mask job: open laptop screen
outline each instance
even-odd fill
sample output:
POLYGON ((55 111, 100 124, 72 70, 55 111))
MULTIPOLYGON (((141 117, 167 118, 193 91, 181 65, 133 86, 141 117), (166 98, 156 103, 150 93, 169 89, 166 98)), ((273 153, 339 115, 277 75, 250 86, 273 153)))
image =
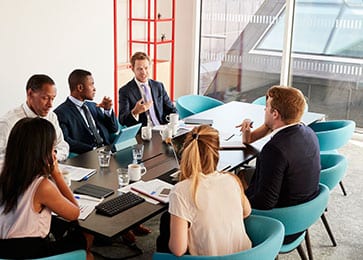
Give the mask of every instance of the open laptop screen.
POLYGON ((138 132, 141 127, 141 123, 135 125, 121 129, 119 134, 116 136, 112 145, 112 152, 116 152, 120 150, 136 144, 137 143, 136 138, 135 138, 138 132))

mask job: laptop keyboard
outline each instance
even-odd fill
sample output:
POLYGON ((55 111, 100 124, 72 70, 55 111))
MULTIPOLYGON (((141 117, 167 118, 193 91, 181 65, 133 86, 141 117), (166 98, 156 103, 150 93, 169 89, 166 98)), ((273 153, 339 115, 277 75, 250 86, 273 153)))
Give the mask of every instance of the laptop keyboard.
POLYGON ((116 215, 128 209, 145 201, 145 199, 131 192, 127 192, 107 201, 101 203, 96 206, 96 213, 111 217, 112 216, 116 215))

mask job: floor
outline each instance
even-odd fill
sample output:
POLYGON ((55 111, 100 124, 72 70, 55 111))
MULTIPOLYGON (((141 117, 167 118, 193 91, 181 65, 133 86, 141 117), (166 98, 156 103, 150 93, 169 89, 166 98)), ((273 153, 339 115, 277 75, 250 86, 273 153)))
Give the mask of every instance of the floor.
MULTIPOLYGON (((338 151, 347 157, 348 161, 348 167, 346 175, 343 180, 344 185, 348 194, 344 197, 340 187, 336 187, 331 193, 328 210, 326 215, 337 242, 337 247, 333 247, 330 241, 326 231, 321 221, 317 221, 309 230, 314 258, 319 260, 324 259, 340 260, 351 259, 363 259, 363 244, 362 240, 363 236, 363 198, 362 193, 363 175, 363 131, 359 131, 353 135, 349 143, 338 151)), ((94 246, 93 249, 96 260, 111 259, 151 259, 152 255, 155 250, 155 243, 158 233, 159 215, 144 223, 154 231, 146 237, 137 237, 136 248, 130 249, 119 241, 115 241, 111 246, 94 246)), ((287 254, 279 255, 279 260, 300 259, 296 250, 287 254)))

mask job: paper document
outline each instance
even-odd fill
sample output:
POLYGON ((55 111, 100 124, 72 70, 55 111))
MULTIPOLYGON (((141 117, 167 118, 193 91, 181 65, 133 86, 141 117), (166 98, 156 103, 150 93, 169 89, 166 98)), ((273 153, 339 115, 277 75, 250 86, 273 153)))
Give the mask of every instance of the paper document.
POLYGON ((237 133, 234 133, 220 132, 220 148, 223 149, 241 149, 246 147, 242 142, 242 138, 241 134, 237 133))
POLYGON ((80 209, 80 214, 78 219, 81 220, 83 220, 87 218, 99 203, 103 201, 103 197, 102 199, 98 199, 90 196, 78 194, 74 196, 75 197, 79 205, 80 209))
POLYGON ((162 191, 171 189, 175 186, 159 179, 152 179, 154 180, 146 181, 140 181, 131 186, 131 189, 141 193, 154 199, 164 203, 168 203, 169 201, 169 193, 166 194, 162 194, 162 191))
POLYGON ((87 168, 79 167, 68 165, 62 164, 58 164, 59 168, 62 173, 68 173, 69 178, 74 181, 79 181, 92 175, 95 173, 96 173, 96 169, 87 168))

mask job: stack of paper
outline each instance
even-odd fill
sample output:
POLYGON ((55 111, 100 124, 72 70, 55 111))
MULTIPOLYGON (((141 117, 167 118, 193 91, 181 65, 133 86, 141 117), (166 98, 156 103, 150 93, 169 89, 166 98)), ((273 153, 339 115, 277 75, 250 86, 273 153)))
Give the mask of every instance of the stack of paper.
POLYGON ((164 203, 168 203, 169 201, 169 197, 170 196, 161 194, 162 189, 172 189, 173 185, 159 179, 152 179, 154 180, 146 181, 140 181, 136 183, 134 183, 131 187, 131 189, 150 197, 154 199, 164 203))
POLYGON ((87 218, 99 203, 103 201, 103 198, 99 199, 94 197, 79 194, 75 196, 80 208, 80 215, 78 219, 83 220, 87 218))
POLYGON ((67 174, 71 180, 75 181, 79 181, 89 177, 95 173, 96 173, 96 169, 87 168, 79 167, 68 165, 62 164, 58 164, 60 170, 63 174, 67 174))

